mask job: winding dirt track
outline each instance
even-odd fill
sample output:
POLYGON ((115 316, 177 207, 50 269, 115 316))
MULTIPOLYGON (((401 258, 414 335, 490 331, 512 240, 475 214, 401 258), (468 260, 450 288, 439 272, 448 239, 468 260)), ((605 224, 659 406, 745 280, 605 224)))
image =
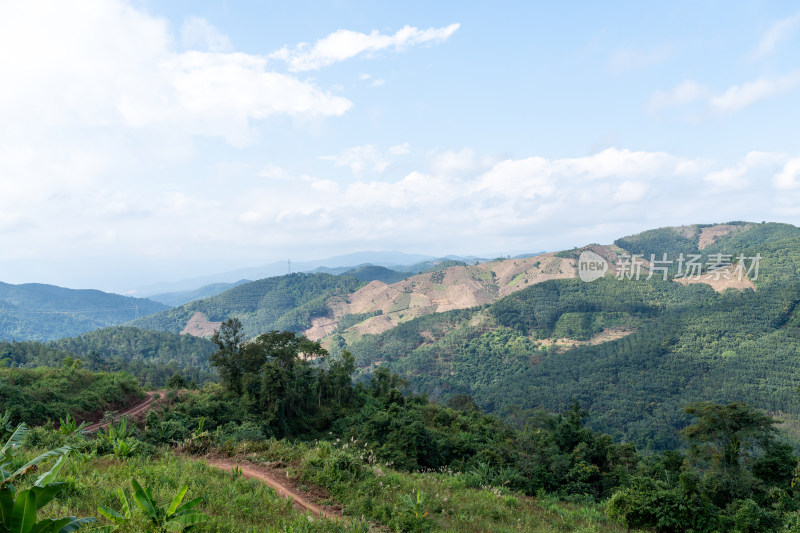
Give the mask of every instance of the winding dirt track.
POLYGON ((218 458, 207 459, 207 464, 216 468, 230 472, 237 466, 240 468, 244 477, 260 480, 270 486, 281 496, 287 498, 291 498, 295 508, 301 511, 307 511, 315 515, 331 520, 341 520, 341 516, 326 510, 311 502, 300 493, 287 486, 278 478, 272 473, 265 469, 256 466, 218 458))
MULTIPOLYGON (((146 393, 147 395, 145 399, 126 410, 118 414, 117 417, 124 416, 128 416, 133 417, 141 414, 150 409, 152 403, 161 398, 167 391, 152 391, 146 393)), ((89 433, 94 432, 109 425, 112 421, 101 421, 85 427, 82 431, 89 433)))
MULTIPOLYGON (((281 496, 285 498, 291 498, 295 508, 303 512, 309 512, 314 515, 331 520, 342 520, 341 515, 324 509, 308 500, 306 496, 290 487, 272 472, 267 469, 254 465, 217 458, 208 458, 194 457, 195 460, 205 460, 209 466, 229 472, 236 466, 240 468, 244 477, 260 480, 272 488, 281 496)), ((134 417, 142 414, 149 410, 157 400, 161 398, 168 391, 152 391, 147 393, 147 397, 127 410, 118 413, 117 417, 124 416, 134 417)), ((91 433, 109 425, 110 421, 98 422, 84 428, 84 432, 91 433)))

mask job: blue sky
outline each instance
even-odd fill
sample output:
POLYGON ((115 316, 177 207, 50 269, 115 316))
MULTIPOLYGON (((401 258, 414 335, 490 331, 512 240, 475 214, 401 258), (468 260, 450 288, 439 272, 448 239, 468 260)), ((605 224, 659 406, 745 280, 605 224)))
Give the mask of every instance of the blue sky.
POLYGON ((431 254, 495 254, 558 249, 602 241, 657 226, 733 220, 800 221, 800 148, 796 131, 800 116, 800 8, 789 2, 554 3, 514 2, 258 2, 97 0, 71 3, 26 2, 0 4, 0 65, 4 80, 0 94, 0 282, 42 282, 123 292, 158 281, 176 280, 291 258, 298 261, 364 250, 395 250, 431 254))

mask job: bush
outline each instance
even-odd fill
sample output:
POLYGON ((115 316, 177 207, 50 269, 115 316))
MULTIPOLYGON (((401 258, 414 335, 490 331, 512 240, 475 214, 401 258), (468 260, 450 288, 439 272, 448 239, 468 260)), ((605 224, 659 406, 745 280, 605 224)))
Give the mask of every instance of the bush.
POLYGON ((328 487, 335 492, 344 488, 355 481, 363 479, 368 474, 361 459, 355 456, 354 452, 334 448, 330 443, 322 442, 308 453, 302 463, 301 470, 301 477, 308 481, 328 487))

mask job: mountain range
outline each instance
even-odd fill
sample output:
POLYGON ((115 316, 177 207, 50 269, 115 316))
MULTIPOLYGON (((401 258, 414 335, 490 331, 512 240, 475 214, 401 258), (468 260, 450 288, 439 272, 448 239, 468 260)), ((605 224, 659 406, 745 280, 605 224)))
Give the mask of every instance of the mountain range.
MULTIPOLYGON (((643 448, 663 449, 675 446, 676 430, 688 422, 682 408, 692 400, 723 402, 742 400, 780 416, 792 433, 800 439, 800 326, 800 228, 786 224, 734 222, 653 229, 611 243, 524 257, 479 261, 440 260, 420 274, 367 264, 337 273, 297 273, 240 283, 222 292, 171 308, 152 302, 158 312, 128 322, 125 328, 105 330, 60 342, 51 359, 66 351, 91 359, 92 366, 102 368, 104 356, 117 358, 119 366, 166 379, 170 368, 188 372, 194 367, 210 370, 204 360, 213 348, 208 342, 183 342, 188 323, 211 326, 195 330, 206 335, 225 318, 240 318, 248 338, 272 330, 291 330, 321 341, 335 359, 346 349, 354 355, 358 379, 369 379, 378 367, 387 367, 408 382, 410 389, 442 402, 456 395, 470 395, 482 409, 507 417, 529 417, 537 409, 562 412, 576 399, 589 412, 588 425, 643 448), (581 257, 588 253, 606 264, 606 274, 590 283, 580 280, 581 257), (759 259, 757 271, 751 264, 737 276, 736 257, 759 259), (687 276, 686 263, 692 261, 699 267, 695 276, 687 276), (117 339, 129 348, 101 349, 117 339), (633 256, 639 261, 635 277, 630 265, 633 256), (171 360, 178 365, 156 367, 171 360)), ((58 308, 44 292, 37 301, 42 312, 58 308)), ((48 339, 57 323, 37 331, 40 339, 48 339)), ((209 375, 193 372, 192 379, 207 380, 209 375)), ((15 305, 6 297, 1 305, 15 305)))
POLYGON ((15 285, 0 282, 0 340, 33 340, 44 341, 77 335, 100 328, 120 324, 139 317, 167 309, 167 305, 147 299, 130 297, 93 290, 76 290, 36 283, 15 285))

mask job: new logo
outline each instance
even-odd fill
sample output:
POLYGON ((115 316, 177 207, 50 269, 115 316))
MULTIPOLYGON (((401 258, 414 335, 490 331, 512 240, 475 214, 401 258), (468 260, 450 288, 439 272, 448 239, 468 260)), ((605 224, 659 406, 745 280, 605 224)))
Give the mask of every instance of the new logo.
POLYGON ((608 263, 603 257, 594 252, 586 250, 581 253, 578 260, 578 273, 581 280, 585 282, 590 282, 603 277, 608 269, 608 263))

